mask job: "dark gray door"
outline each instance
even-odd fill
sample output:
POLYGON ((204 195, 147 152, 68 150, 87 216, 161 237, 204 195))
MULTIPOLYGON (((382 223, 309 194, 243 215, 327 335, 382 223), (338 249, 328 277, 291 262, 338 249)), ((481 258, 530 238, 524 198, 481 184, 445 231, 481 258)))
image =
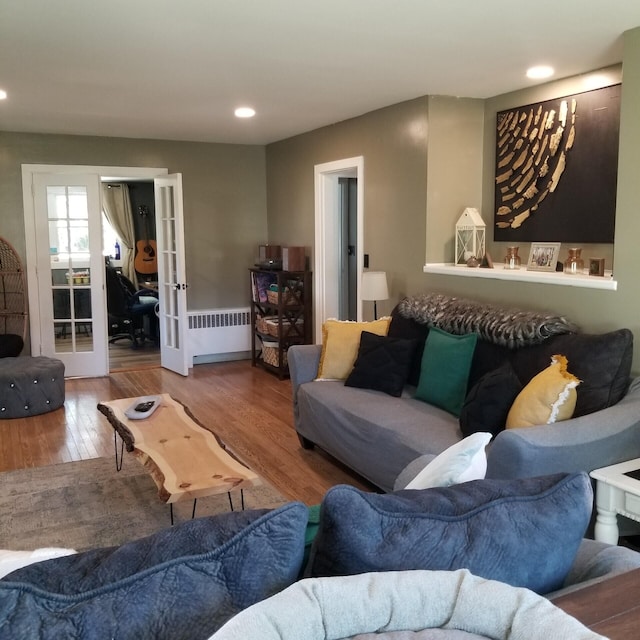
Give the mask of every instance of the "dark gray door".
POLYGON ((357 320, 357 196, 357 178, 339 178, 340 196, 341 242, 340 263, 340 286, 339 311, 341 320, 357 320))

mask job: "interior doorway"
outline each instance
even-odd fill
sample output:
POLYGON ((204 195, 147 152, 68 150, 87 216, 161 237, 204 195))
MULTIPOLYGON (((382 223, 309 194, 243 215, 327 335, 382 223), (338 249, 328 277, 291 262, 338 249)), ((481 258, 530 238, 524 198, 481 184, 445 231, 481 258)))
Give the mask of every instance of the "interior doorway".
POLYGON ((357 178, 347 177, 342 177, 338 180, 340 192, 340 226, 341 230, 339 258, 341 262, 340 267, 340 291, 338 319, 356 321, 357 317, 357 250, 358 246, 357 229, 357 210, 358 206, 357 195, 357 178))
POLYGON ((109 373, 114 372, 159 367, 161 363, 158 330, 157 303, 159 299, 154 181, 150 180, 124 179, 114 182, 103 178, 101 182, 103 191, 103 252, 108 272, 105 285, 107 296, 109 373), (116 212, 107 209, 118 206, 122 207, 126 198, 133 235, 131 261, 126 253, 126 243, 118 233, 119 223, 110 223, 116 212), (146 312, 135 319, 129 316, 123 304, 127 301, 120 291, 122 284, 129 294, 135 291, 141 304, 146 305, 146 312), (130 332, 130 322, 136 322, 135 335, 130 332))
POLYGON ((363 262, 364 176, 364 157, 358 156, 315 166, 315 227, 314 274, 315 342, 322 342, 322 323, 328 318, 355 314, 355 320, 362 320, 362 303, 359 286, 362 276, 363 262), (351 234, 345 233, 342 200, 344 193, 350 189, 354 191, 355 215, 350 216, 356 229, 351 234), (346 256, 349 250, 343 239, 350 236, 355 239, 354 256, 346 256))

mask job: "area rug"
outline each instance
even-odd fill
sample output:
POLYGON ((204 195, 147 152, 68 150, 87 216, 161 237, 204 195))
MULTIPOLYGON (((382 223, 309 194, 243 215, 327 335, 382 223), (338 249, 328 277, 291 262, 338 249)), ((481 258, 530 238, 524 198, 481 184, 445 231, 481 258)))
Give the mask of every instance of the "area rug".
MULTIPOLYGON (((80 550, 96 547, 118 545, 170 526, 170 507, 159 500, 156 487, 151 478, 134 458, 125 454, 123 469, 117 473, 114 459, 101 458, 0 473, 0 549, 28 550, 40 547, 60 546, 80 550)), ((285 503, 286 499, 270 486, 264 485, 243 490, 245 508, 275 508, 285 503)), ((196 518, 230 511, 229 496, 225 494, 197 499, 196 518)), ((174 504, 174 521, 177 523, 191 518, 193 501, 174 504)), ((234 508, 241 508, 240 491, 231 493, 234 508)))

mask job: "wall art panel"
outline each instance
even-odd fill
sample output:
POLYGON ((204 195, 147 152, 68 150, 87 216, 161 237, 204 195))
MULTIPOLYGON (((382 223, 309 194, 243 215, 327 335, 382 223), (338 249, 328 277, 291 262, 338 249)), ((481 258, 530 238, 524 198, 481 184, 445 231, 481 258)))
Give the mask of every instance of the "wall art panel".
POLYGON ((513 242, 551 241, 581 243, 612 243, 614 238, 621 88, 620 84, 503 111, 497 114, 494 228, 494 240, 513 242))

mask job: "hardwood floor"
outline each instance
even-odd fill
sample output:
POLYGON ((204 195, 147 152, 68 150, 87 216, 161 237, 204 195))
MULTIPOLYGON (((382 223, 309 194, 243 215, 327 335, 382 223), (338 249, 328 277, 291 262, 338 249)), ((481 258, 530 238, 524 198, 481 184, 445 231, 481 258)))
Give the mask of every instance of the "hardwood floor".
MULTIPOLYGON (((282 380, 258 367, 252 367, 249 361, 196 365, 185 378, 162 368, 153 368, 113 372, 109 377, 97 378, 67 379, 66 384, 66 398, 64 407, 50 413, 23 419, 0 420, 0 471, 4 471, 98 457, 114 456, 113 430, 104 416, 95 407, 102 400, 161 393, 168 393, 186 405, 201 423, 212 430, 245 462, 286 497, 312 504, 319 503, 327 489, 336 484, 348 484, 369 490, 373 488, 320 450, 307 451, 301 448, 293 426, 290 380, 282 380)), ((132 458, 124 464, 136 462, 132 458)))
POLYGON ((160 349, 151 342, 147 342, 142 346, 136 349, 131 349, 131 341, 127 340, 120 340, 115 343, 108 345, 109 351, 109 370, 111 373, 121 371, 156 367, 160 366, 160 349))

